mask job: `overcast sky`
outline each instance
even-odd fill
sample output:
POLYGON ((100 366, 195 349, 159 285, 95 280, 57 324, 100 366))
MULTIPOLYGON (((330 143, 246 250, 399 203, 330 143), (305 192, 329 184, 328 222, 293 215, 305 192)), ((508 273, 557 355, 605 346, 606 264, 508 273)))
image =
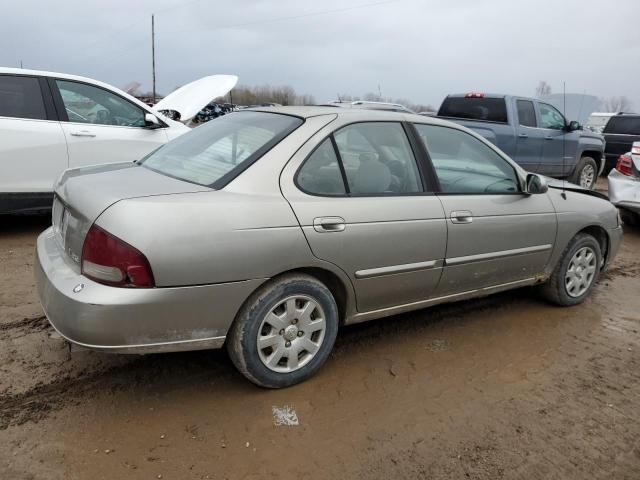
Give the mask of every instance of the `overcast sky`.
POLYGON ((627 95, 636 110, 640 109, 640 28, 636 27, 640 12, 640 0, 399 0, 395 1, 345 0, 302 1, 298 0, 103 0, 77 0, 39 1, 4 1, 0 32, 0 65, 32 68, 78 74, 102 80, 119 87, 137 79, 145 90, 151 87, 150 14, 156 13, 157 88, 162 94, 201 76, 219 73, 237 74, 242 84, 292 85, 299 93, 312 93, 318 102, 333 99, 337 93, 359 95, 381 89, 382 95, 438 106, 447 93, 477 91, 533 96, 539 80, 545 80, 559 93, 565 80, 568 92, 584 92, 601 97, 627 95))

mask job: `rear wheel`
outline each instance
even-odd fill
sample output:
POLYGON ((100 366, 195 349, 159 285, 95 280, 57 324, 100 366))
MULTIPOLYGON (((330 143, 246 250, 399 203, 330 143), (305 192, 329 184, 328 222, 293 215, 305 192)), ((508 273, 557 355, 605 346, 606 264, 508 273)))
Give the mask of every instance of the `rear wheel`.
POLYGON ((338 326, 338 311, 336 303, 329 289, 314 277, 297 274, 283 277, 267 284, 254 294, 239 313, 227 337, 227 349, 234 364, 243 375, 257 385, 269 388, 281 388, 296 384, 312 376, 328 358, 336 338, 338 326))
POLYGON ((570 181, 584 188, 593 189, 597 180, 598 170, 595 160, 590 157, 586 156, 581 158, 576 167, 570 181))
POLYGON ((581 233, 571 240, 565 250, 549 281, 543 288, 544 296, 553 303, 563 306, 575 305, 583 302, 597 281, 599 276, 602 257, 601 249, 597 240, 589 234, 581 233))

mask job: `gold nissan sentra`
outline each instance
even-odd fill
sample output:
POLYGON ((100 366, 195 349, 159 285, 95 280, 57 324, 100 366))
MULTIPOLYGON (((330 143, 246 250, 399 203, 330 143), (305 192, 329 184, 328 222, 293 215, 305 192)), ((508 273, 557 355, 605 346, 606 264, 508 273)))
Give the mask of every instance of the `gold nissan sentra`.
POLYGON ((561 306, 582 303, 618 249, 622 231, 616 209, 600 194, 573 185, 547 184, 547 178, 525 172, 494 145, 464 127, 438 119, 404 113, 325 107, 286 107, 236 112, 200 126, 134 163, 104 165, 65 171, 56 184, 52 226, 38 237, 35 270, 41 303, 52 325, 67 340, 81 346, 106 352, 137 353, 219 348, 225 345, 235 365, 252 383, 273 388, 289 386, 312 376, 328 358, 340 326, 538 283, 548 299, 561 306))

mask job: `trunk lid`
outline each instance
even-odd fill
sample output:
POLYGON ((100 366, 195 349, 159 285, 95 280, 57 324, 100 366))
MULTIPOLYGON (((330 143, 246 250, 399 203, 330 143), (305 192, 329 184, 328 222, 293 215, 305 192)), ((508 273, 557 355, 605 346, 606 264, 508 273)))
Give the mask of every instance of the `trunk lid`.
POLYGON ((234 75, 212 75, 197 80, 183 86, 172 92, 157 103, 153 108, 158 112, 162 114, 165 112, 174 111, 180 114, 179 120, 184 123, 188 122, 202 109, 216 98, 225 96, 234 88, 238 81, 238 77, 234 75))
POLYGON ((83 244, 87 231, 102 212, 115 203, 123 199, 184 193, 212 191, 208 188, 179 180, 158 173, 133 163, 125 163, 110 164, 67 170, 61 177, 55 187, 55 197, 52 212, 52 224, 58 243, 79 270, 83 244))

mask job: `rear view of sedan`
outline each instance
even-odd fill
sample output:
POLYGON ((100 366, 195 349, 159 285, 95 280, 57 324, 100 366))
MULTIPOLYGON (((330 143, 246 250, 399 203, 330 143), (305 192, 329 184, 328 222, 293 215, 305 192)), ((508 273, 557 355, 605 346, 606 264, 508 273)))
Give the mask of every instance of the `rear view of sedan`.
POLYGON ((611 202, 619 208, 622 216, 626 223, 633 224, 640 224, 640 142, 634 142, 632 148, 631 152, 620 156, 613 170, 609 173, 608 180, 608 191, 611 202))
POLYGON ((547 299, 565 307, 583 302, 617 251, 622 232, 615 207, 596 194, 571 185, 564 191, 548 187, 543 177, 527 173, 493 145, 468 129, 442 120, 404 113, 324 107, 287 107, 233 113, 185 134, 138 162, 68 170, 56 184, 52 227, 38 237, 35 270, 40 299, 50 322, 67 340, 85 347, 108 352, 141 353, 225 347, 236 367, 252 382, 272 389, 296 384, 314 374, 328 358, 340 326, 528 285, 541 284, 547 299))

